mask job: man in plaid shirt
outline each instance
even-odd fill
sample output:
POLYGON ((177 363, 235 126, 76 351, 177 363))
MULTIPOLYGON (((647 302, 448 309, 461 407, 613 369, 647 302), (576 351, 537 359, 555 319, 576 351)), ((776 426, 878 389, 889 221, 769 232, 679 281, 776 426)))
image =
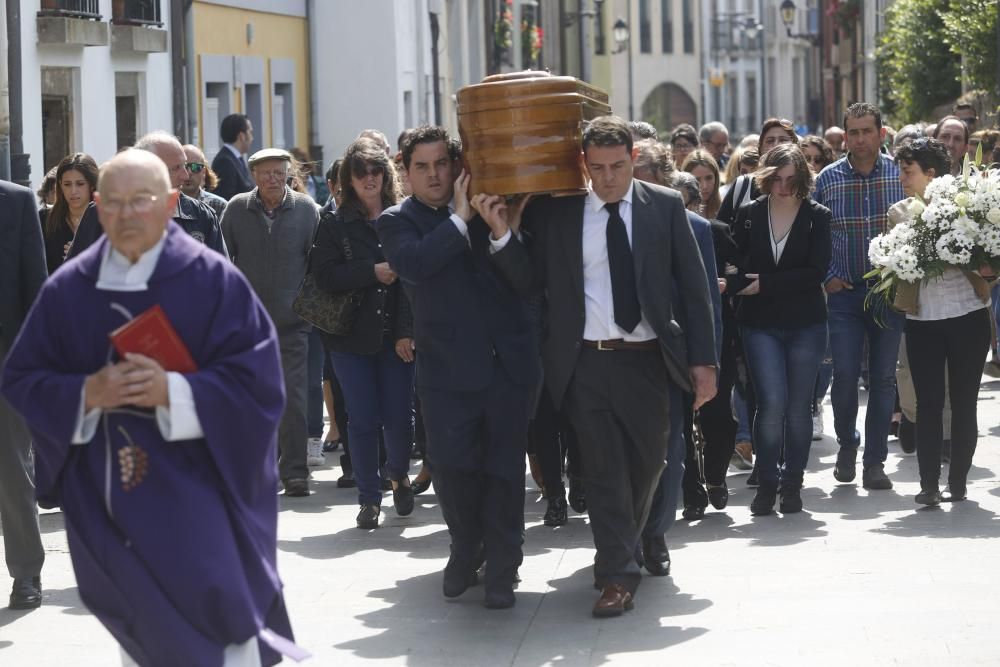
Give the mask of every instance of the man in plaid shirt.
POLYGON ((886 231, 888 207, 904 198, 897 165, 879 150, 886 133, 877 107, 863 102, 849 105, 844 118, 847 154, 823 170, 816 182, 815 200, 831 209, 833 216, 831 228, 832 256, 826 280, 828 299, 830 343, 835 367, 831 395, 839 450, 834 475, 837 481, 847 483, 855 479, 857 452, 862 437, 856 428, 858 408, 858 388, 866 335, 868 339, 869 398, 866 411, 862 483, 866 489, 892 489, 892 484, 884 471, 890 422, 895 399, 895 368, 903 325, 903 318, 881 302, 870 309, 864 307, 869 285, 863 277, 871 268, 868 258, 868 245, 874 237, 886 231))

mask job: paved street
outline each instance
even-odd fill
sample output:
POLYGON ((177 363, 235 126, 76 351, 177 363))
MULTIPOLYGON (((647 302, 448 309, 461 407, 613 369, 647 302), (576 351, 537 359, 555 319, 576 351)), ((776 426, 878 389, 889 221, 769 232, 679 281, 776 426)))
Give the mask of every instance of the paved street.
MULTIPOLYGON (((984 383, 980 399, 980 440, 966 503, 919 510, 911 498, 918 490, 915 456, 902 456, 892 440, 887 468, 896 489, 869 493, 856 484, 838 486, 831 477, 836 445, 830 436, 815 444, 803 495, 806 511, 799 515, 750 518, 745 474, 729 476, 733 496, 727 512, 711 512, 698 524, 679 522, 668 537, 675 573, 668 578, 645 577, 632 612, 622 618, 599 621, 590 618, 592 544, 585 518, 573 514, 569 526, 554 530, 540 524, 545 505, 529 480, 525 558, 516 608, 492 612, 482 608, 482 587, 472 589, 456 602, 446 602, 439 591, 448 542, 432 490, 420 497, 414 516, 397 519, 387 495, 384 526, 370 533, 354 529, 355 492, 335 488, 338 467, 317 470, 314 496, 303 500, 283 500, 279 529, 279 560, 297 640, 317 656, 310 664, 489 665, 772 665, 1000 664, 1000 634, 997 630, 1000 550, 1000 381, 984 383)), ((119 664, 117 645, 80 603, 71 569, 60 513, 41 517, 48 561, 43 572, 44 607, 29 613, 0 609, 0 665, 103 666, 119 664)), ((827 426, 832 431, 832 414, 826 405, 827 426)))

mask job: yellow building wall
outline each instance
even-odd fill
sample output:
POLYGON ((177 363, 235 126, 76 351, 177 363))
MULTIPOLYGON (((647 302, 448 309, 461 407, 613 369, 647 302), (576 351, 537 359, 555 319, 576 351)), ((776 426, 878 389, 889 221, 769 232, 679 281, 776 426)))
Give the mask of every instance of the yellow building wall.
MULTIPOLYGON (((265 78, 266 88, 265 107, 269 120, 267 137, 261 136, 261 143, 266 147, 272 145, 272 125, 275 119, 269 119, 273 92, 269 58, 289 58, 296 62, 295 98, 296 144, 308 150, 311 130, 309 123, 309 81, 308 26, 305 18, 287 16, 196 2, 192 6, 194 30, 194 47, 197 66, 198 114, 203 146, 206 132, 218 132, 218 128, 204 128, 202 116, 202 98, 204 91, 199 55, 252 56, 265 59, 265 78), (252 44, 247 43, 247 23, 254 25, 252 44)), ((235 89, 233 113, 243 113, 244 104, 241 89, 235 89)), ((260 130, 254 127, 255 134, 260 130)))

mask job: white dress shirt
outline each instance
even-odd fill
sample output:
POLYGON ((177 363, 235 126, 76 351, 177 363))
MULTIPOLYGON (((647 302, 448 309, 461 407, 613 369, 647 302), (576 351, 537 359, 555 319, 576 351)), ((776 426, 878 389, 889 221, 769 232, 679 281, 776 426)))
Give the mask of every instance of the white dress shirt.
MULTIPOLYGON (((583 227, 583 267, 585 310, 586 319, 583 339, 593 341, 615 339, 623 339, 630 342, 648 341, 657 337, 644 314, 632 333, 620 329, 615 322, 612 286, 609 265, 606 233, 610 214, 604 207, 605 203, 590 189, 584 206, 583 227)), ((632 244, 632 200, 635 186, 631 185, 619 204, 619 213, 625 224, 630 244, 632 244)))
MULTIPOLYGON (((163 438, 168 441, 176 441, 200 438, 204 435, 194 404, 193 393, 189 384, 182 374, 175 372, 167 372, 169 407, 156 407, 157 424, 163 438)), ((96 287, 105 291, 128 292, 146 291, 148 280, 154 271, 164 244, 165 237, 133 263, 109 245, 102 260, 96 287)), ((96 408, 87 412, 85 408, 85 387, 82 387, 77 421, 72 440, 72 445, 88 444, 95 435, 103 410, 96 408)))

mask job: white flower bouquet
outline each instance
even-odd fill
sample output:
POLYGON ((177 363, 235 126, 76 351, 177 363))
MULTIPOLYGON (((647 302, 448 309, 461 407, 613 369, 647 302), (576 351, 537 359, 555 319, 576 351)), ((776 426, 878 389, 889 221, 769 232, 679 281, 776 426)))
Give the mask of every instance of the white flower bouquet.
POLYGON ((980 158, 979 154, 974 162, 967 158, 960 176, 945 175, 934 179, 926 187, 923 199, 915 197, 906 202, 903 219, 885 233, 874 238, 869 244, 869 259, 873 268, 864 278, 879 280, 872 292, 891 302, 898 281, 913 283, 930 280, 943 274, 946 269, 953 268, 975 271, 987 266, 1000 271, 1000 170, 981 171, 978 166, 980 158))

